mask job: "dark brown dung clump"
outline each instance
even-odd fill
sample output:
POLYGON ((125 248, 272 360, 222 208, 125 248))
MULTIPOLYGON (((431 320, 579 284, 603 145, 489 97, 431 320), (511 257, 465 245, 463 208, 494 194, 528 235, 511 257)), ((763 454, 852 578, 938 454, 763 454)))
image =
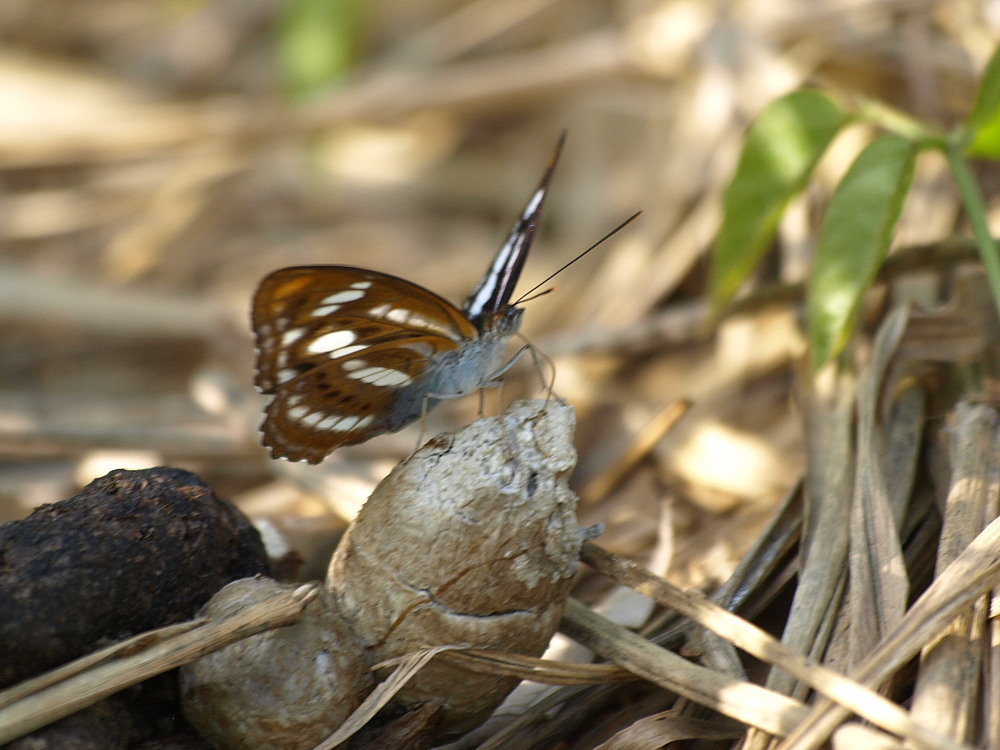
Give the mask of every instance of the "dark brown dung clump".
POLYGON ((208 486, 188 471, 163 467, 140 471, 117 470, 90 483, 74 498, 39 507, 27 518, 0 526, 0 682, 5 686, 93 650, 101 644, 146 630, 189 619, 212 595, 229 581, 268 572, 268 561, 261 540, 249 521, 227 501, 216 497, 208 486))

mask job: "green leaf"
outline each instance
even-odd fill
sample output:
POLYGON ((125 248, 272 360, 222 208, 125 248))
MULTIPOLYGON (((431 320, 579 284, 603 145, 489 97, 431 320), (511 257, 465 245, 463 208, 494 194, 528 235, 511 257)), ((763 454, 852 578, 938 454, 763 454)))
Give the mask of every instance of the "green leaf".
POLYGON ((735 174, 723 197, 723 219, 713 254, 710 282, 710 295, 714 312, 719 312, 758 263, 773 238, 781 214, 791 198, 804 187, 816 163, 832 139, 848 119, 843 110, 827 96, 815 91, 798 91, 772 102, 754 121, 749 128, 735 174))
POLYGON ((982 77, 976 104, 967 121, 967 125, 971 130, 976 130, 987 122, 996 118, 1000 107, 1000 48, 999 46, 987 64, 982 77))
POLYGON ((328 86, 350 68, 356 57, 362 16, 363 0, 286 0, 279 26, 278 47, 283 76, 291 93, 299 97, 306 97, 328 86))
POLYGON ((1000 48, 998 48, 989 61, 983 74, 976 104, 965 125, 970 141, 965 151, 968 155, 992 159, 1000 159, 1000 48))
POLYGON ((817 253, 807 292, 808 333, 814 372, 843 348, 854 326, 861 303, 887 253, 893 229, 898 218, 912 175, 916 148, 912 142, 899 136, 889 135, 874 140, 858 155, 832 197, 821 227, 817 253))
POLYGON ((995 160, 1000 159, 1000 116, 994 120, 987 123, 973 134, 971 141, 965 149, 965 154, 972 157, 995 160))

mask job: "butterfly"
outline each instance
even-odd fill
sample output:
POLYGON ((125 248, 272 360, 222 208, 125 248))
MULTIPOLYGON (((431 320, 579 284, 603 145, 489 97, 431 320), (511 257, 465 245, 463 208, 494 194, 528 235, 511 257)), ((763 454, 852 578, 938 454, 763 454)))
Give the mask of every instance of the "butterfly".
POLYGON ((343 265, 314 265, 280 269, 263 278, 251 303, 257 355, 255 385, 270 398, 261 427, 262 441, 274 457, 317 464, 338 447, 364 442, 375 435, 397 431, 418 419, 441 400, 457 398, 493 384, 505 369, 504 357, 508 341, 520 328, 523 310, 510 301, 533 240, 549 186, 565 140, 563 133, 539 184, 485 274, 460 308, 420 285, 383 272, 343 265))

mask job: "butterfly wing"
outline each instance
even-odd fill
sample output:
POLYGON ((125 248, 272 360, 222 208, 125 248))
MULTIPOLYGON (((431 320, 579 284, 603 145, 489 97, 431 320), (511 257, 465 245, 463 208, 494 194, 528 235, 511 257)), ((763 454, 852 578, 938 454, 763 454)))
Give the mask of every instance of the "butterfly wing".
POLYGON ((507 241, 500 248, 483 278, 465 301, 463 307, 469 319, 480 331, 484 330, 507 308, 525 262, 535 234, 546 196, 566 138, 565 130, 559 138, 554 152, 538 186, 510 231, 507 241))
POLYGON ((394 408, 403 390, 420 378, 432 356, 455 349, 479 334, 458 308, 432 292, 398 277, 348 266, 307 266, 282 269, 265 277, 254 296, 252 317, 257 347, 256 385, 263 393, 272 395, 262 427, 263 439, 273 456, 316 463, 337 447, 360 442, 380 433, 398 429, 416 416, 394 408))

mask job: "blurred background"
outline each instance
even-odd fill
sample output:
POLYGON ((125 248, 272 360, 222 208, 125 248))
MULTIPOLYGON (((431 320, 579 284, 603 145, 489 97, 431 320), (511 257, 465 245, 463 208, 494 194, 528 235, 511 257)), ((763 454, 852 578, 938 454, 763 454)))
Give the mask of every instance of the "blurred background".
MULTIPOLYGON (((704 299, 708 260, 725 189, 748 121, 775 97, 804 86, 817 86, 850 102, 878 99, 931 122, 952 125, 972 109, 979 72, 1000 38, 1000 2, 965 0, 631 0, 327 1, 313 0, 5 0, 0 6, 0 521, 22 517, 38 504, 62 499, 113 468, 174 465, 192 469, 263 524, 303 554, 302 577, 320 577, 337 534, 380 477, 417 445, 420 426, 337 452, 320 467, 271 461, 256 437, 263 399, 253 392, 249 302, 258 280, 277 267, 313 263, 355 264, 402 275, 459 303, 474 286, 533 189, 563 128, 570 133, 521 288, 529 288, 638 209, 642 218, 557 278, 557 292, 527 304, 524 332, 557 363, 556 392, 577 407, 581 524, 605 523, 604 546, 643 559, 681 585, 708 586, 723 579, 802 471, 804 437, 793 397, 793 371, 802 348, 796 305, 762 305, 709 330, 704 299), (681 397, 694 405, 673 430, 668 416, 681 397)), ((821 208, 863 135, 849 129, 834 145, 806 195, 791 208, 758 283, 793 285, 806 277, 821 208)), ((933 242, 963 228, 943 165, 922 157, 897 243, 933 242)), ((476 418, 477 398, 439 406, 423 428, 427 436, 476 418)), ((507 378, 504 400, 541 393, 527 357, 507 378)), ((978 174, 989 199, 998 173, 978 174)), ((490 392, 487 414, 501 408, 490 392)))

